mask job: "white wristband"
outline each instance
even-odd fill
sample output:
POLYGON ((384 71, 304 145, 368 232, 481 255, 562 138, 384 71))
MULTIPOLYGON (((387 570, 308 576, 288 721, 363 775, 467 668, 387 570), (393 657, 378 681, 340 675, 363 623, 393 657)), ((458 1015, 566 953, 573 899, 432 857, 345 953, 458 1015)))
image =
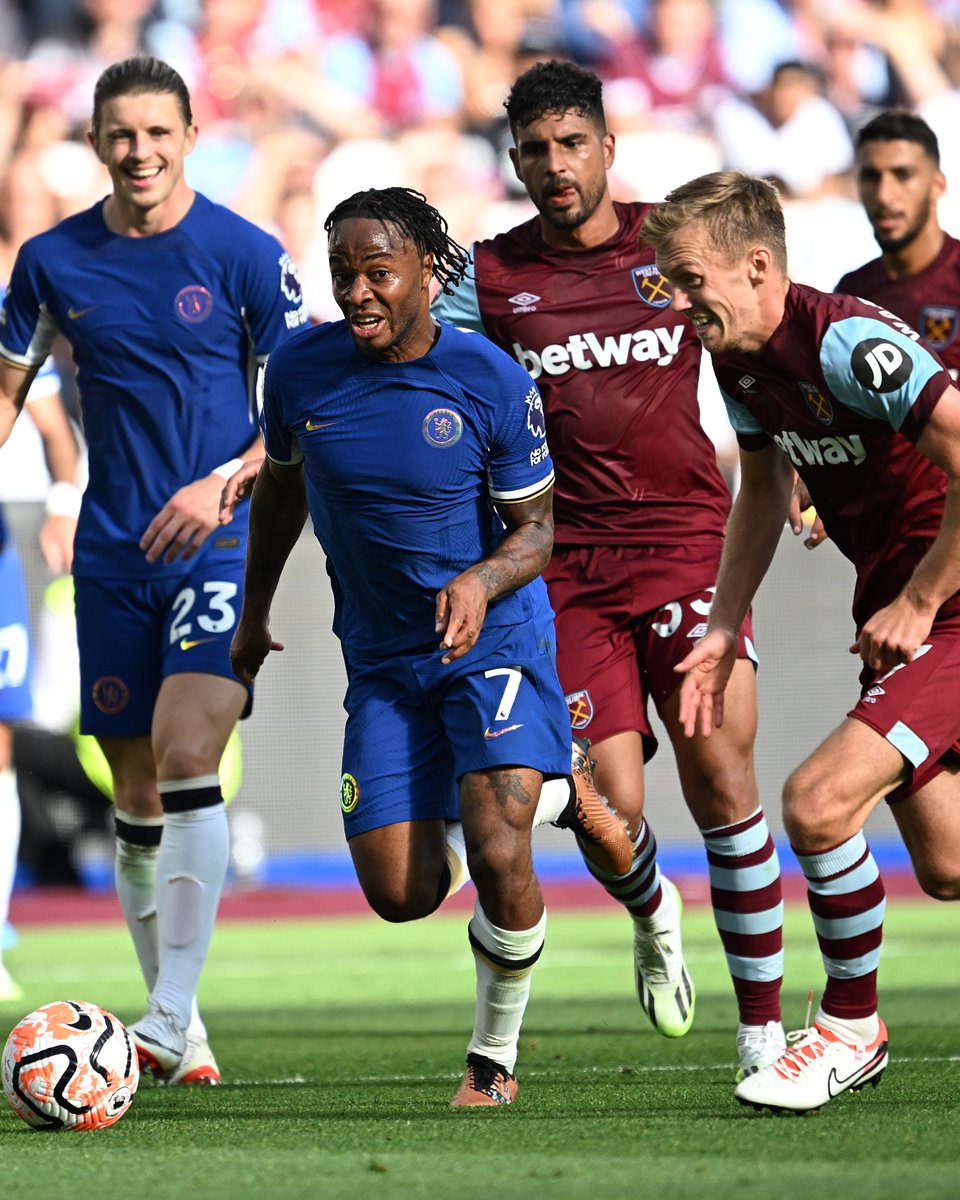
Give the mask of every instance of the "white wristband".
POLYGON ((211 473, 220 476, 224 481, 228 481, 244 464, 244 460, 240 458, 235 458, 223 464, 214 468, 211 473))
POLYGON ((76 519, 80 511, 82 496, 81 490, 74 484, 68 481, 57 481, 52 484, 45 500, 45 511, 48 516, 66 516, 76 519))

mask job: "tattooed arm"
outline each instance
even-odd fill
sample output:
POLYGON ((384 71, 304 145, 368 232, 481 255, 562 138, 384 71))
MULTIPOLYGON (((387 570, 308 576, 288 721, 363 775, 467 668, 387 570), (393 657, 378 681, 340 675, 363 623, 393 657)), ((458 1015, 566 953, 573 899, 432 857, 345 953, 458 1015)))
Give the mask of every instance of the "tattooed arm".
POLYGON ((538 576, 549 561, 553 545, 552 486, 536 496, 517 503, 497 503, 497 511, 506 526, 504 538, 490 557, 475 564, 449 581, 436 597, 436 632, 441 635, 441 649, 447 652, 441 661, 448 663, 466 653, 476 642, 490 602, 525 585, 538 576))

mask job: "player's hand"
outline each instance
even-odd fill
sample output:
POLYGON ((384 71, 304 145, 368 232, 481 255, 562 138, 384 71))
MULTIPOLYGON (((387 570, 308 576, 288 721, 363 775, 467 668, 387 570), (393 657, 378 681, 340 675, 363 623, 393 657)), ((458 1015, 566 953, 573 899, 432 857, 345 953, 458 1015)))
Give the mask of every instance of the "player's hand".
POLYGON ((696 734, 698 725, 704 737, 709 737, 714 729, 723 725, 724 692, 736 661, 738 638, 736 631, 716 627, 699 640, 685 658, 673 667, 676 672, 685 674, 679 693, 679 718, 685 734, 689 739, 696 734))
POLYGON ((810 531, 803 544, 807 549, 813 549, 829 538, 819 516, 813 508, 812 501, 808 489, 799 476, 795 475, 793 488, 788 511, 788 519, 792 532, 797 536, 801 535, 805 527, 802 514, 812 511, 812 520, 810 531))
POLYGON ((920 609, 902 594, 890 604, 879 610, 866 622, 857 639, 849 649, 852 654, 858 654, 866 666, 876 671, 884 672, 911 661, 929 633, 936 613, 920 609))
POLYGON ((441 660, 445 665, 464 655, 476 642, 483 625, 487 606, 487 594, 485 586, 475 572, 468 570, 449 581, 436 597, 436 632, 441 635, 440 648, 444 653, 441 660))
POLYGON ((263 663, 270 652, 280 652, 284 650, 284 645, 273 640, 267 622, 259 623, 244 620, 242 615, 232 639, 229 653, 231 668, 239 680, 248 686, 252 685, 263 663))
POLYGON ((211 532, 218 527, 218 510, 222 481, 214 474, 185 486, 177 491, 152 520, 140 540, 139 545, 149 563, 155 562, 162 557, 165 563, 172 563, 178 558, 185 561, 193 557, 211 532))
POLYGON ((222 491, 219 504, 219 525, 229 524, 233 517, 236 504, 251 493, 264 459, 260 458, 245 461, 241 467, 230 477, 222 491))
POLYGON ((64 515, 47 515, 39 533, 39 544, 46 563, 50 571, 56 575, 65 575, 70 573, 72 568, 73 547, 77 523, 76 517, 64 515))

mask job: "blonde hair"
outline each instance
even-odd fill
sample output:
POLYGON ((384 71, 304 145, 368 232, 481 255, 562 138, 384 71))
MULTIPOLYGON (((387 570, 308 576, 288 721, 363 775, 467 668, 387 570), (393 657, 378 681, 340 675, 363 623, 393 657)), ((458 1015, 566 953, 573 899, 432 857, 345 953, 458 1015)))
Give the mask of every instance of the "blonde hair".
POLYGON ((642 221, 640 239, 658 250, 683 227, 694 222, 703 225, 716 247, 732 260, 738 257, 752 244, 761 242, 773 252, 775 265, 786 274, 787 260, 784 218, 777 190, 769 181, 738 171, 718 171, 698 177, 672 190, 642 221))

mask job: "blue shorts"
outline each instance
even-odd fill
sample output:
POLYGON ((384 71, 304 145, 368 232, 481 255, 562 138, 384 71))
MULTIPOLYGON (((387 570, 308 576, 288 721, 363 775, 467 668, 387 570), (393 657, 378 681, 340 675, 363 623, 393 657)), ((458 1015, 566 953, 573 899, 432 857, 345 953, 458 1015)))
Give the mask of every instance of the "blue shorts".
POLYGON ((549 622, 538 628, 530 624, 483 630, 476 645, 461 658, 445 666, 436 647, 387 659, 349 662, 349 682, 344 704, 347 713, 340 796, 347 839, 371 829, 415 820, 459 818, 457 783, 464 774, 509 765, 533 768, 546 776, 563 776, 570 772, 571 742, 569 715, 556 673, 553 625, 549 622))
MULTIPOLYGON (((141 737, 150 735, 154 706, 164 678, 181 673, 202 673, 236 680, 229 662, 229 649, 241 602, 244 562, 239 555, 236 561, 207 563, 201 558, 191 572, 156 581, 79 578, 75 580, 76 611, 81 683, 80 732, 97 736, 141 737)), ((242 716, 250 715, 250 700, 242 716)))
POLYGON ((6 722, 27 719, 32 713, 32 699, 30 685, 32 666, 26 596, 20 560, 14 547, 8 544, 0 553, 0 720, 6 722))

